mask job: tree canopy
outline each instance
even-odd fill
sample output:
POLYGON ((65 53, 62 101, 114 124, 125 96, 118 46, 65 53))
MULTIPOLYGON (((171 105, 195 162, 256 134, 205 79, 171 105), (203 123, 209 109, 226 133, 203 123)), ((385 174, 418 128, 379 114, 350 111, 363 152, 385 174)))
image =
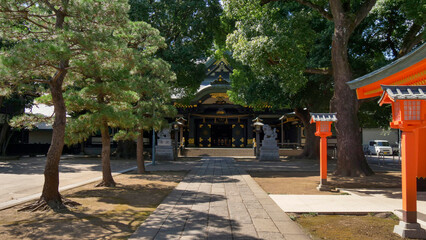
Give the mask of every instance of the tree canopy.
POLYGON ((203 60, 210 56, 215 37, 220 33, 220 17, 222 10, 219 0, 188 0, 184 1, 164 0, 157 1, 141 0, 129 0, 131 7, 129 14, 132 21, 145 21, 160 31, 160 33, 165 39, 167 47, 158 51, 158 56, 171 64, 172 70, 176 74, 177 80, 174 85, 180 90, 180 96, 187 99, 191 98, 198 88, 205 75, 203 60))
POLYGON ((16 1, 0 0, 0 26, 1 38, 14 43, 13 47, 2 53, 0 65, 0 80, 2 86, 14 85, 18 89, 40 86, 37 90, 48 101, 54 106, 54 117, 52 139, 48 153, 45 171, 45 180, 42 194, 40 199, 31 209, 40 209, 48 207, 59 208, 63 207, 63 202, 58 190, 59 182, 59 162, 64 143, 66 120, 66 108, 63 96, 63 90, 74 83, 80 76, 82 67, 90 72, 90 59, 87 54, 97 48, 106 50, 110 33, 116 29, 124 26, 128 21, 127 15, 129 8, 127 1, 122 0, 116 1, 74 0, 52 1, 47 0, 42 2, 30 0, 16 1))
POLYGON ((420 13, 424 7, 418 0, 403 1, 395 0, 380 1, 373 10, 376 0, 362 1, 297 1, 266 0, 259 2, 239 0, 235 1, 224 1, 225 15, 235 20, 235 30, 228 36, 227 43, 233 53, 233 57, 240 62, 242 68, 235 70, 233 76, 233 91, 230 96, 235 100, 251 104, 263 101, 280 106, 305 106, 314 109, 328 110, 325 104, 332 94, 329 111, 337 111, 339 121, 337 125, 338 139, 338 174, 347 175, 362 175, 373 173, 366 163, 360 144, 360 136, 357 115, 359 105, 354 92, 345 84, 354 77, 363 75, 410 51, 423 40, 424 33, 424 13, 420 13))

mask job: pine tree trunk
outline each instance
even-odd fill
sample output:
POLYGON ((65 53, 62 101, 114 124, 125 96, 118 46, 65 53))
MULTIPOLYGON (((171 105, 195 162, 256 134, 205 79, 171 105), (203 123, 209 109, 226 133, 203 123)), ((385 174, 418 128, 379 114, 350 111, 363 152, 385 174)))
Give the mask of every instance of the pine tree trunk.
POLYGON ((2 156, 5 156, 6 154, 6 149, 5 147, 7 138, 7 134, 9 131, 9 125, 6 120, 5 121, 2 126, 0 134, 0 144, 2 156))
MULTIPOLYGON (((42 193, 40 200, 44 200, 51 208, 58 208, 62 207, 62 200, 58 189, 59 185, 59 162, 63 150, 65 133, 66 119, 66 108, 62 93, 62 84, 67 72, 68 71, 64 70, 56 73, 54 78, 57 81, 51 81, 50 88, 52 96, 52 100, 54 107, 54 113, 55 119, 54 119, 51 143, 47 154, 47 158, 44 173, 45 180, 42 193)), ((64 62, 63 65, 68 67, 68 62, 64 62)))
POLYGON ((100 186, 113 187, 116 185, 115 181, 113 179, 111 172, 110 158, 111 150, 110 134, 109 133, 108 124, 105 120, 102 127, 101 128, 102 150, 101 156, 102 160, 102 174, 103 178, 101 183, 100 183, 95 186, 100 186))
POLYGON ((305 130, 305 134, 306 140, 303 152, 299 157, 311 159, 318 159, 319 157, 319 137, 316 137, 315 134, 316 128, 315 124, 310 124, 310 119, 311 117, 309 111, 298 108, 295 111, 296 116, 301 120, 304 126, 305 130))
POLYGON ((141 173, 146 173, 144 162, 143 149, 144 151, 143 140, 143 130, 140 130, 140 133, 137 139, 137 159, 138 173, 143 174, 141 173))
MULTIPOLYGON (((354 90, 350 89, 346 82, 352 80, 352 74, 349 63, 347 48, 351 31, 349 23, 344 17, 334 19, 335 25, 332 46, 332 60, 334 83, 334 95, 331 101, 330 109, 337 112, 337 121, 336 125, 337 137, 337 147, 338 153, 337 168, 334 174, 344 176, 364 176, 374 174, 366 161, 363 153, 361 137, 357 114, 358 108, 358 101, 354 90)), ((333 16, 338 15, 333 13, 333 16)))

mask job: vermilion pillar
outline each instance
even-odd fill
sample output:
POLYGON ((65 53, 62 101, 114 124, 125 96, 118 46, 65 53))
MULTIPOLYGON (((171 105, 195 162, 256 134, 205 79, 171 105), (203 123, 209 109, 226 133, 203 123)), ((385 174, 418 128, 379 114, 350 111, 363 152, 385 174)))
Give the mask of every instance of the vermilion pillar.
POLYGON ((416 210, 417 192, 416 180, 417 172, 417 162, 415 161, 417 158, 416 154, 418 150, 416 144, 416 136, 415 131, 403 131, 401 137, 401 145, 402 159, 401 163, 402 183, 403 214, 403 221, 407 223, 417 223, 417 208, 416 210))
POLYGON ((321 136, 320 141, 320 186, 327 184, 327 137, 325 136, 321 136))

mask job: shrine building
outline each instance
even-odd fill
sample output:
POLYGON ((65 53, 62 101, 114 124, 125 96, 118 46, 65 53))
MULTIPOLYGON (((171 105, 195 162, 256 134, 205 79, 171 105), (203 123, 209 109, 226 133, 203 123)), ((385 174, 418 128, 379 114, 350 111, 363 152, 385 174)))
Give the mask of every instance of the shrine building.
POLYGON ((189 104, 183 104, 179 103, 178 99, 174 99, 174 105, 178 111, 178 118, 182 118, 186 119, 183 131, 184 142, 186 147, 206 147, 239 148, 252 147, 255 136, 252 120, 258 117, 263 120, 263 124, 268 124, 277 130, 277 140, 283 147, 286 143, 290 147, 294 147, 303 145, 305 140, 303 132, 303 128, 299 120, 292 114, 292 110, 272 110, 272 106, 264 105, 261 111, 255 111, 252 107, 237 105, 230 101, 227 91, 231 89, 230 80, 230 76, 233 70, 229 63, 224 59, 217 60, 211 57, 206 63, 206 71, 205 78, 201 83, 197 92, 189 104))

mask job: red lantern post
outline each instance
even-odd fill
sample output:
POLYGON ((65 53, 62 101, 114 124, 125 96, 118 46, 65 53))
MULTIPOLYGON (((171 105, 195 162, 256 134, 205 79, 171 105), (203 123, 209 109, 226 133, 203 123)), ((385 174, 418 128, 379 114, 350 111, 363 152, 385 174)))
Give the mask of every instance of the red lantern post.
POLYGON ((420 238, 425 237, 426 232, 420 226, 417 222, 417 196, 416 177, 420 176, 418 166, 424 166, 424 158, 420 156, 419 152, 421 151, 420 133, 426 126, 426 86, 382 86, 383 94, 379 102, 380 105, 387 104, 392 104, 392 121, 389 126, 402 130, 401 143, 401 153, 402 159, 401 163, 402 183, 403 216, 403 220, 394 228, 394 232, 404 237, 413 238, 420 238))
POLYGON ((337 120, 336 113, 311 113, 311 123, 316 123, 316 130, 315 135, 320 137, 320 185, 316 188, 320 191, 329 191, 331 187, 327 185, 327 137, 332 136, 331 129, 331 124, 337 120))

